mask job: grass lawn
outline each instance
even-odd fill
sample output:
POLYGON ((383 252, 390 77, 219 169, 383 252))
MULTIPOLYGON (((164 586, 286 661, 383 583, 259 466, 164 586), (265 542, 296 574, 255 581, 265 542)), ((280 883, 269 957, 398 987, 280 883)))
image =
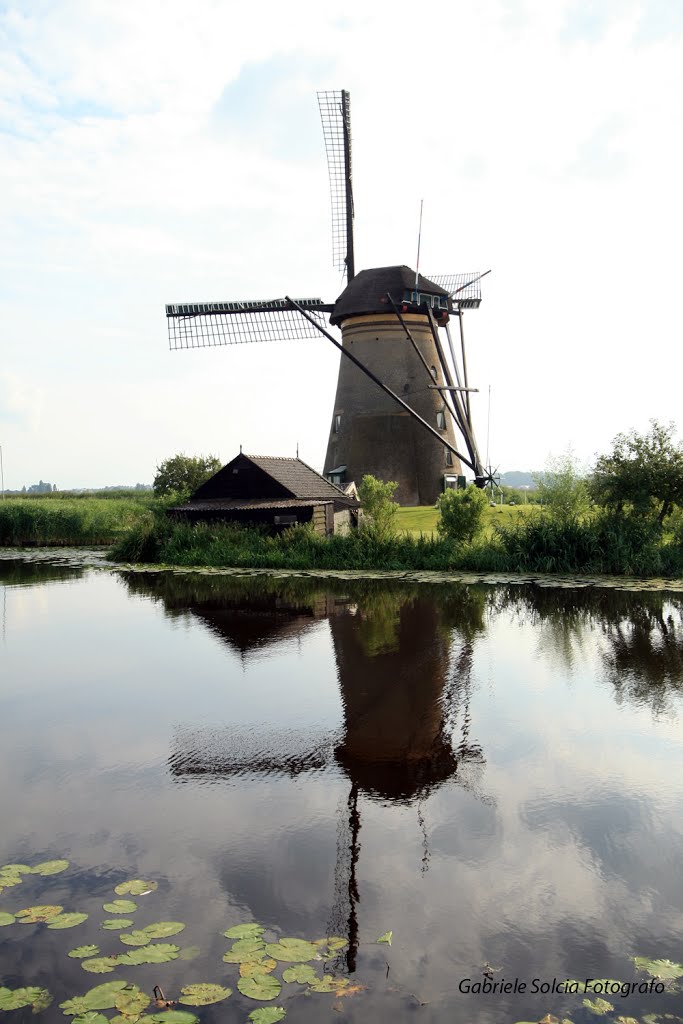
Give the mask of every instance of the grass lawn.
MULTIPOLYGON (((438 515, 437 510, 431 506, 420 506, 416 507, 401 507, 398 512, 397 520, 400 531, 415 535, 422 533, 430 535, 435 534, 438 515)), ((491 536, 495 522, 506 526, 522 515, 528 514, 535 506, 531 505, 501 506, 487 508, 486 523, 484 537, 491 536)))

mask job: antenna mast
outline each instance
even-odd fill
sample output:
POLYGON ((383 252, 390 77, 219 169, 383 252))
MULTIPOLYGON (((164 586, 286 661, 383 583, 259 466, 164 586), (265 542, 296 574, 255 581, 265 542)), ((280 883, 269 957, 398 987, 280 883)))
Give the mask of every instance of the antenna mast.
POLYGON ((423 199, 421 199, 418 235, 418 240, 416 264, 415 287, 416 293, 418 290, 419 269, 421 236, 422 222, 423 208, 423 199))

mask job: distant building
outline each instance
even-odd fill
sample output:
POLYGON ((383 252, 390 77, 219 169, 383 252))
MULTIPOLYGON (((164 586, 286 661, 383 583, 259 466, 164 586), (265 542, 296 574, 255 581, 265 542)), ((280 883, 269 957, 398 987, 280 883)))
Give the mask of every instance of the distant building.
POLYGON ((357 525, 359 505, 355 488, 343 490, 323 477, 300 459, 239 454, 194 492, 189 501, 170 510, 172 515, 194 523, 228 521, 244 524, 261 524, 278 531, 293 525, 312 523, 316 533, 323 535, 346 532, 357 525))

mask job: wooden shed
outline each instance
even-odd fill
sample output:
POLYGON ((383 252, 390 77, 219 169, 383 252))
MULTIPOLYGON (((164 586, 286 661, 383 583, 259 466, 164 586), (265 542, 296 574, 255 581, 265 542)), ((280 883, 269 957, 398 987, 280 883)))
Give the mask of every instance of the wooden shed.
POLYGON ((323 535, 347 532, 356 525, 360 505, 356 497, 327 480, 300 459, 268 456, 251 456, 240 453, 193 493, 188 502, 171 509, 171 515, 192 522, 215 522, 226 521, 264 525, 276 531, 298 524, 312 523, 316 533, 323 535))

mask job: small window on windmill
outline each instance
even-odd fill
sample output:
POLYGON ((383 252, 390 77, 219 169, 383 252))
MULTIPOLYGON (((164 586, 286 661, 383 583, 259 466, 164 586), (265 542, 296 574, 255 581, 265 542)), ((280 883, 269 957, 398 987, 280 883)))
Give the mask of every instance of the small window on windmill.
POLYGON ((334 433, 339 433, 341 425, 341 414, 335 414, 334 419, 334 433))
POLYGON ((433 377, 435 381, 438 381, 438 372, 436 366, 432 365, 431 368, 431 372, 433 377))
POLYGON ((458 490, 458 477, 448 474, 444 474, 444 491, 449 489, 458 490))
POLYGON ((438 410, 436 418, 437 428, 441 430, 446 430, 446 423, 445 412, 442 410, 438 410))
POLYGON ((453 465, 453 456, 451 450, 445 447, 445 463, 448 467, 453 465))

